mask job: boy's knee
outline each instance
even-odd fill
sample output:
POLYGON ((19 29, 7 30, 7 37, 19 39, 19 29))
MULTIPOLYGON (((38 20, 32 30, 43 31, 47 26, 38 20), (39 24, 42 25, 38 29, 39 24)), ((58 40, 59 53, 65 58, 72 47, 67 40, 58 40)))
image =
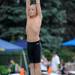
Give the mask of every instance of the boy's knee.
POLYGON ((40 68, 40 64, 38 62, 36 65, 35 63, 35 68, 38 69, 40 68))
POLYGON ((29 64, 30 69, 32 67, 34 67, 34 64, 29 64))

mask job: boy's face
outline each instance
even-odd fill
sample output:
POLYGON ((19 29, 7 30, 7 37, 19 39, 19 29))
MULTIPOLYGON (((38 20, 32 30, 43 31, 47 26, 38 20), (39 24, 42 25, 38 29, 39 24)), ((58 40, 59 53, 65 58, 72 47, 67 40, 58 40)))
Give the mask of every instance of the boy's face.
POLYGON ((29 15, 31 17, 37 16, 36 15, 37 11, 36 10, 36 6, 37 5, 33 4, 30 6, 29 15))

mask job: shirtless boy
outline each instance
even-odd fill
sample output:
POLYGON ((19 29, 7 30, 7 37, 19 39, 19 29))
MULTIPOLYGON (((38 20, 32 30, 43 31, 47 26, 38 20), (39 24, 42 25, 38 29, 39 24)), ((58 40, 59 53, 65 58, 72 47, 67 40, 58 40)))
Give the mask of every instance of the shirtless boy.
POLYGON ((31 75, 41 75, 40 66, 40 60, 41 54, 40 41, 40 37, 39 37, 41 25, 42 23, 42 14, 41 9, 40 0, 36 0, 36 4, 32 4, 31 5, 30 0, 26 0, 26 10, 27 22, 26 27, 27 41, 28 45, 27 43, 28 47, 27 46, 28 51, 28 56, 30 64, 29 68, 30 66, 30 71, 31 75))

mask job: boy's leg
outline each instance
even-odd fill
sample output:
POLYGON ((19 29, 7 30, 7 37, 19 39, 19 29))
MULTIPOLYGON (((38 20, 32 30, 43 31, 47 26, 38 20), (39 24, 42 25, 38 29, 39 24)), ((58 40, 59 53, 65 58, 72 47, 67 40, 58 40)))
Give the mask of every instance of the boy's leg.
POLYGON ((40 63, 36 63, 35 66, 34 70, 35 68, 35 75, 41 75, 40 63))
POLYGON ((35 75, 41 75, 40 63, 41 57, 41 51, 40 42, 37 42, 35 47, 34 50, 35 48, 34 57, 34 65, 35 63, 34 69, 35 71, 35 75))
POLYGON ((35 74, 34 65, 32 62, 29 66, 30 70, 30 75, 35 75, 34 72, 35 74))

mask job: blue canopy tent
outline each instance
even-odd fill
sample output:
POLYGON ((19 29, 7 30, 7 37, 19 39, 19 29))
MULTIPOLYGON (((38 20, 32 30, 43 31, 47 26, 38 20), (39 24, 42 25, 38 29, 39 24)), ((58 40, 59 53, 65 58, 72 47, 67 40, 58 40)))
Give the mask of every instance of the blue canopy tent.
POLYGON ((63 46, 70 46, 68 47, 72 46, 75 46, 75 39, 68 41, 63 43, 63 46))
POLYGON ((25 49, 27 49, 27 41, 25 40, 18 40, 14 43, 17 45, 25 49))
POLYGON ((10 43, 6 41, 0 39, 0 51, 12 52, 21 51, 23 50, 23 48, 16 45, 10 43))
POLYGON ((10 43, 4 40, 1 40, 0 38, 0 51, 5 52, 20 52, 21 51, 23 55, 24 60, 26 69, 27 71, 27 75, 29 75, 27 63, 25 53, 22 47, 20 47, 16 45, 10 43))

